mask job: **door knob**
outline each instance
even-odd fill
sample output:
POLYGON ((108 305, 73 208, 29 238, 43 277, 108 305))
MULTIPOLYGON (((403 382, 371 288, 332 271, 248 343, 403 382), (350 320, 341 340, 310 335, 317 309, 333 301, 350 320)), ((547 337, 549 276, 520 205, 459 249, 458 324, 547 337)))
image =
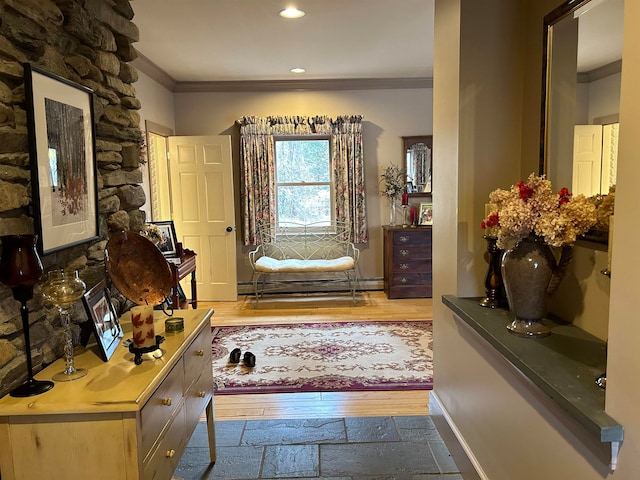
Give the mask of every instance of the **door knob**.
POLYGON ((233 231, 233 227, 229 226, 226 228, 226 232, 230 232, 229 233, 233 231))

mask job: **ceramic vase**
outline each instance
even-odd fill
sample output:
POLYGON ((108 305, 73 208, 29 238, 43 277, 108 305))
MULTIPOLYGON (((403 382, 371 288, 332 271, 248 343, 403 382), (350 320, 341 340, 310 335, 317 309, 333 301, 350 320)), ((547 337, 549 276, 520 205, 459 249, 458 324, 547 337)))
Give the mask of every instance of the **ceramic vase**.
POLYGON ((514 247, 505 251, 501 264, 502 276, 510 310, 515 314, 515 318, 507 328, 512 334, 524 337, 542 337, 550 334, 550 328, 541 322, 547 314, 550 297, 557 286, 571 257, 571 247, 563 247, 562 254, 558 261, 550 248, 541 238, 534 235, 530 235, 519 241, 514 247))

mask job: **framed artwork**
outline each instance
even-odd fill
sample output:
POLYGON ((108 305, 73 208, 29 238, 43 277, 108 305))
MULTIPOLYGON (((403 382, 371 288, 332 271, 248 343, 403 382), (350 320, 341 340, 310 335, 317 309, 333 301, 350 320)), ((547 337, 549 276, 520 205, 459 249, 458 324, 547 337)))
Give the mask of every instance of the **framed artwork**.
POLYGON ((101 281, 85 293, 83 297, 83 302, 96 339, 100 355, 104 361, 108 361, 111 357, 119 344, 123 336, 123 332, 118 320, 118 317, 111 301, 110 295, 104 280, 101 281))
POLYGON ((151 225, 154 225, 158 227, 162 235, 162 241, 156 245, 165 257, 177 257, 177 249, 176 251, 177 238, 173 221, 169 220, 170 221, 161 221, 147 222, 151 225))
POLYGON ((433 225, 433 207, 432 203, 420 203, 418 222, 419 225, 433 225))
POLYGON ((25 95, 27 111, 35 228, 38 235, 38 246, 41 253, 46 254, 97 239, 99 235, 98 204, 95 151, 95 136, 93 116, 93 92, 87 88, 63 78, 46 72, 26 63, 24 67, 25 75, 25 95))

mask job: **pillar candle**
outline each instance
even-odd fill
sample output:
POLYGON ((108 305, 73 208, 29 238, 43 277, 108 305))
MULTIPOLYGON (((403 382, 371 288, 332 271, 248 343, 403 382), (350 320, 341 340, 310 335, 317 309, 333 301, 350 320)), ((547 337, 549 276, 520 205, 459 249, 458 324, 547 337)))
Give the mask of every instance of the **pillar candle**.
POLYGON ((141 306, 136 306, 131 309, 131 318, 133 334, 133 339, 135 347, 140 348, 146 348, 156 345, 154 326, 153 306, 147 305, 143 305, 141 306))
POLYGON ((408 205, 408 193, 403 193, 402 196, 402 205, 408 205))
POLYGON ((410 209, 410 223, 411 225, 415 225, 416 221, 417 211, 416 209, 410 209))

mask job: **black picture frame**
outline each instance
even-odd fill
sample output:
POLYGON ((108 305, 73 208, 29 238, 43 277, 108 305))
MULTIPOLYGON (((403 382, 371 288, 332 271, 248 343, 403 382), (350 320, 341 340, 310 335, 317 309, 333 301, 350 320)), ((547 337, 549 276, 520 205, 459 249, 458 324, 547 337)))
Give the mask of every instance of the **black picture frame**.
POLYGON ((101 358, 106 362, 111 358, 124 335, 120 324, 118 320, 118 316, 112 303, 109 291, 106 287, 106 280, 102 280, 83 295, 83 303, 96 340, 101 358))
POLYGON ((25 63, 24 67, 26 104, 35 230, 38 236, 38 248, 41 254, 47 254, 99 239, 98 199, 96 167, 93 90, 25 63))
POLYGON ((157 244, 158 248, 164 256, 173 258, 178 256, 176 247, 177 241, 177 237, 173 220, 169 220, 167 221, 157 221, 147 222, 148 224, 157 226, 161 231, 163 238, 162 242, 157 244))

